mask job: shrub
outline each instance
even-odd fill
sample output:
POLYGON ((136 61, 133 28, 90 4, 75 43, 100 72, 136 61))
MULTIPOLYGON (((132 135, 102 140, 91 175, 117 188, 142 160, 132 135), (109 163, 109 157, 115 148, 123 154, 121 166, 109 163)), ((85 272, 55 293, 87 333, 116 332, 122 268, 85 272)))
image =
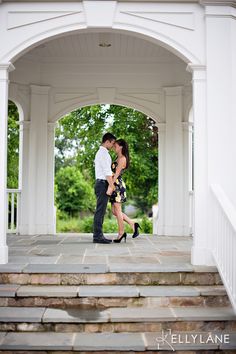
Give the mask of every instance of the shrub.
POLYGON ((90 184, 84 177, 80 171, 74 166, 69 166, 60 169, 56 175, 56 186, 55 190, 56 196, 56 203, 61 212, 65 212, 73 216, 77 213, 83 211, 93 211, 95 207, 95 197, 93 188, 90 184))
MULTIPOLYGON (((94 220, 93 215, 87 216, 82 218, 78 217, 69 217, 64 214, 60 212, 59 214, 62 218, 57 217, 57 232, 65 232, 88 233, 93 233, 93 221, 94 220)), ((104 233, 113 233, 118 234, 118 228, 117 221, 115 217, 110 218, 106 216, 104 220, 103 229, 104 233)), ((140 233, 145 233, 149 234, 152 233, 152 220, 145 216, 141 219, 134 220, 139 223, 142 229, 140 233)), ((132 228, 127 224, 125 224, 125 232, 132 234, 133 232, 132 228)))
POLYGON ((140 225, 142 229, 142 231, 143 233, 152 234, 153 230, 152 219, 150 219, 146 216, 144 216, 141 221, 140 225))

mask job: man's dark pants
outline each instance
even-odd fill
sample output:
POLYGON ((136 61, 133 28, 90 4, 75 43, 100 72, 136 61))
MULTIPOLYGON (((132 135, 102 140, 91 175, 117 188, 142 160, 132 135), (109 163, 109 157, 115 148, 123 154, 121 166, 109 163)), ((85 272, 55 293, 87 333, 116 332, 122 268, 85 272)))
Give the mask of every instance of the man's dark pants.
POLYGON ((94 228, 93 239, 95 240, 103 238, 103 232, 102 230, 104 218, 106 211, 108 200, 109 198, 107 194, 106 194, 108 186, 108 182, 105 180, 96 180, 95 187, 95 194, 97 199, 96 212, 95 210, 94 221, 94 228))

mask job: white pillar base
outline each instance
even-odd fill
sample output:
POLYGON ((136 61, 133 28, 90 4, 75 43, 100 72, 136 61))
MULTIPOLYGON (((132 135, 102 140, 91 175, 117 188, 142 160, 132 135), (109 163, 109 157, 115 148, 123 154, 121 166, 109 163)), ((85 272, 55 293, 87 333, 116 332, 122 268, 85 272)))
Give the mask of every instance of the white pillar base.
POLYGON ((28 224, 23 225, 22 223, 19 227, 19 234, 22 235, 31 235, 42 234, 40 235, 56 234, 56 223, 52 223, 54 224, 38 224, 29 226, 28 224))
POLYGON ((191 250, 191 264, 194 265, 213 266, 215 266, 216 265, 211 251, 209 249, 205 248, 198 248, 194 246, 193 246, 191 250))
POLYGON ((0 248, 0 264, 4 264, 8 263, 8 246, 5 246, 1 245, 0 248))
POLYGON ((179 236, 190 236, 190 231, 189 227, 180 225, 181 226, 176 225, 168 226, 162 225, 158 225, 157 228, 157 235, 162 236, 174 236, 178 237, 179 236))

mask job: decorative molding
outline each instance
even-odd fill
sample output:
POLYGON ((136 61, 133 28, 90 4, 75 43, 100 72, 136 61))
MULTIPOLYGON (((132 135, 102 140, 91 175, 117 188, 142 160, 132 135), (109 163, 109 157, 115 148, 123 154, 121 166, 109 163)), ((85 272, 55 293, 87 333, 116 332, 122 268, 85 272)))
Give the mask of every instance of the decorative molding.
POLYGON ((44 86, 34 85, 30 85, 31 93, 31 94, 44 95, 48 95, 50 88, 50 86, 44 86))
POLYGON ((7 63, 3 63, 1 64, 0 62, 0 82, 3 82, 8 85, 9 83, 9 72, 15 69, 15 67, 9 62, 7 63))
POLYGON ((99 87, 97 88, 97 92, 99 99, 100 103, 113 103, 115 99, 116 93, 116 88, 114 87, 99 87))
POLYGON ((155 104, 155 105, 160 104, 160 93, 150 93, 134 92, 130 91, 128 92, 119 92, 126 97, 140 101, 149 102, 155 104))
POLYGON ((192 12, 156 12, 134 11, 121 11, 121 13, 132 16, 147 20, 151 20, 151 21, 171 26, 176 27, 187 30, 194 31, 194 13, 192 12), (184 20, 183 18, 184 15, 184 20))
POLYGON ((162 123, 158 123, 156 124, 158 128, 158 133, 165 132, 166 130, 166 123, 164 122, 162 123))
POLYGON ((14 65, 10 62, 6 63, 0 63, 0 70, 6 70, 8 72, 14 71, 15 69, 14 65))
POLYGON ((236 9, 236 0, 200 0, 199 3, 204 6, 228 6, 235 7, 236 9))
POLYGON ((48 131, 50 132, 54 132, 55 128, 58 126, 58 122, 49 122, 47 123, 48 127, 48 131))
POLYGON ((84 0, 83 3, 87 26, 88 27, 92 28, 93 27, 112 27, 113 25, 114 18, 117 5, 117 1, 109 0, 111 1, 103 0, 99 0, 95 1, 97 4, 95 5, 99 7, 99 11, 94 11, 94 5, 94 1, 92 1, 84 0))
POLYGON ((183 132, 184 131, 191 132, 189 133, 193 132, 194 123, 192 122, 182 122, 182 123, 183 132))
POLYGON ((73 101, 77 100, 77 101, 88 97, 94 94, 95 93, 91 91, 80 93, 78 93, 78 91, 73 93, 72 92, 68 93, 69 92, 62 93, 64 92, 56 93, 55 92, 54 98, 54 102, 57 103, 61 103, 69 101, 73 101))
POLYGON ((189 64, 188 65, 186 69, 187 71, 192 73, 193 75, 193 80, 204 81, 206 80, 206 67, 205 65, 201 65, 189 64))
POLYGON ((81 13, 81 11, 35 11, 31 10, 33 11, 10 11, 8 12, 8 16, 7 29, 9 30, 14 29, 20 27, 27 26, 55 19, 72 15, 81 13))
POLYGON ((183 94, 183 86, 176 86, 174 87, 170 86, 172 87, 163 87, 163 91, 164 91, 166 96, 175 96, 179 95, 178 96, 183 94))
POLYGON ((204 71, 206 70, 206 66, 205 65, 201 65, 195 64, 189 63, 191 64, 188 64, 186 69, 187 71, 193 73, 191 72, 198 71, 204 71))
POLYGON ((28 130, 30 129, 31 121, 27 121, 23 120, 25 121, 21 121, 17 124, 19 124, 20 128, 21 131, 28 130))

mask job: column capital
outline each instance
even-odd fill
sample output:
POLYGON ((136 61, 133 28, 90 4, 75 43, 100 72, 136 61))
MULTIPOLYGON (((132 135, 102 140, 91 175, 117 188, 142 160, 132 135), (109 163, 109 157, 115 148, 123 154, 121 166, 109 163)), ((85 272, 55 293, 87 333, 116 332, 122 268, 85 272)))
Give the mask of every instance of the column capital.
POLYGON ((5 71, 10 72, 14 70, 15 70, 15 69, 14 65, 10 62, 6 63, 0 63, 0 70, 7 70, 5 71))
POLYGON ((236 9, 236 0, 200 0, 199 3, 204 6, 228 6, 235 7, 236 9))
POLYGON ((9 62, 7 63, 0 63, 0 81, 8 81, 8 76, 9 72, 13 71, 15 68, 13 64, 9 62))
POLYGON ((205 81, 206 79, 206 66, 204 65, 198 65, 190 63, 187 67, 186 69, 187 71, 192 73, 193 75, 193 80, 205 81))
POLYGON ((47 123, 48 127, 48 131, 54 131, 55 127, 56 128, 58 124, 57 122, 49 122, 47 123))
POLYGON ((32 85, 31 85, 30 86, 31 92, 32 94, 43 95, 48 95, 49 91, 51 87, 49 86, 32 85))
POLYGON ((19 123, 18 123, 20 127, 20 130, 29 130, 31 122, 29 121, 19 121, 19 123))
POLYGON ((158 128, 158 133, 163 132, 165 132, 166 128, 166 123, 164 122, 160 123, 158 123, 156 124, 158 128))
POLYGON ((172 86, 168 87, 163 87, 163 91, 164 91, 166 95, 171 96, 173 96, 182 95, 183 91, 183 86, 172 86))
POLYGON ((192 122, 182 122, 182 127, 184 131, 192 132, 193 130, 194 123, 192 122))
POLYGON ((191 73, 198 71, 196 72, 202 72, 206 71, 206 67, 205 65, 197 64, 189 63, 187 66, 186 71, 190 72, 191 73))

